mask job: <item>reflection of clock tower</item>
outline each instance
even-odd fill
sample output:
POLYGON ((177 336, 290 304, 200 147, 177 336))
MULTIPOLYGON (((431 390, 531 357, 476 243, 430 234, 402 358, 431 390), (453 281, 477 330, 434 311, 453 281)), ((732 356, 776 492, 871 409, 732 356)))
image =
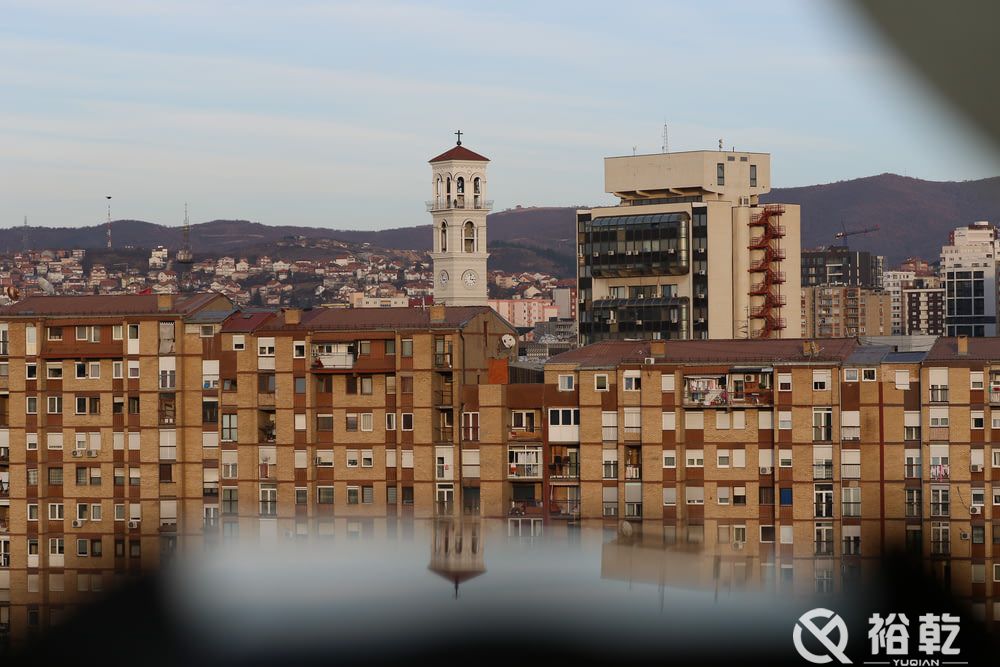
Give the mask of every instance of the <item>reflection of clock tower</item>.
POLYGON ((431 160, 433 199, 428 202, 428 209, 433 215, 433 248, 431 253, 434 269, 434 301, 448 306, 463 305, 487 305, 487 251, 486 219, 493 202, 486 199, 486 169, 489 159, 461 146, 461 132, 457 132, 458 141, 454 147, 431 160))

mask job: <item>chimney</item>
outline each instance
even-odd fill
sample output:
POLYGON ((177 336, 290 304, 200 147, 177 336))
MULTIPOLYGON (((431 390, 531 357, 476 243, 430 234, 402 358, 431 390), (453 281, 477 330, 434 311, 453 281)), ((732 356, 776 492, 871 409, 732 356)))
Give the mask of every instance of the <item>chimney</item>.
POLYGON ((445 306, 441 304, 435 304, 430 307, 430 322, 435 323, 440 323, 445 321, 445 312, 446 314, 445 306))
POLYGON ((804 340, 802 344, 803 350, 803 356, 809 357, 812 356, 813 351, 812 342, 808 340, 804 340))
POLYGON ((968 356, 968 336, 964 335, 959 335, 957 338, 957 356, 968 356))
POLYGON ((283 311, 284 325, 296 325, 300 324, 302 311, 296 308, 288 308, 283 311))
POLYGON ((174 305, 174 294, 157 294, 157 310, 160 312, 168 312, 172 310, 174 305))
POLYGON ((664 357, 666 352, 666 341, 661 339, 659 340, 650 340, 649 354, 653 357, 664 357))

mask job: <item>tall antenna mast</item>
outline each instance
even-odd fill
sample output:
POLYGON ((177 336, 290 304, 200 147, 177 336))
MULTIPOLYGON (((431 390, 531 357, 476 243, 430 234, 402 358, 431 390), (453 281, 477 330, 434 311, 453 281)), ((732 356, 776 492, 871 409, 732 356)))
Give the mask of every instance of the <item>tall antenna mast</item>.
POLYGON ((669 153, 668 129, 668 125, 665 121, 663 125, 662 138, 663 141, 662 146, 662 153, 669 153))
POLYGON ((190 245, 190 226, 188 212, 188 206, 185 201, 184 212, 184 222, 182 230, 182 246, 177 252, 175 258, 178 264, 187 265, 193 263, 193 254, 190 245))
POLYGON ((111 211, 111 202, 112 196, 106 196, 107 202, 107 248, 110 249, 112 248, 112 234, 111 211))
POLYGON ((22 250, 27 252, 28 248, 28 218, 25 214, 24 219, 22 235, 22 250))

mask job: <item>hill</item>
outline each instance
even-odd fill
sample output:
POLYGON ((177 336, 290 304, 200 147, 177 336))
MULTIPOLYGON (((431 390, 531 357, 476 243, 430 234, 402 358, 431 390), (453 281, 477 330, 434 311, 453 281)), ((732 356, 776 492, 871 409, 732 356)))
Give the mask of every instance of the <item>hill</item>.
MULTIPOLYGON (((813 186, 774 189, 764 200, 772 202, 796 203, 802 205, 802 245, 807 248, 831 244, 842 223, 848 230, 879 225, 880 232, 851 238, 850 246, 886 255, 891 266, 910 255, 935 260, 953 227, 984 219, 1000 223, 1000 177, 966 182, 935 182, 889 174, 813 186)), ((369 244, 377 248, 429 251, 431 239, 430 225, 370 231, 294 226, 274 226, 242 220, 216 220, 191 226, 191 240, 195 252, 210 249, 214 254, 247 255, 268 254, 286 259, 308 258, 308 250, 289 243, 274 245, 298 236, 313 239, 333 239, 352 244, 369 244)), ((531 207, 499 211, 489 215, 490 266, 509 271, 541 271, 572 278, 575 264, 575 207, 531 207)), ((25 232, 30 246, 37 248, 104 248, 105 227, 99 226, 64 228, 18 227, 0 230, 0 249, 20 249, 25 232)), ((182 229, 143 221, 127 220, 114 222, 115 245, 148 248, 160 245, 176 248, 182 243, 182 229)))

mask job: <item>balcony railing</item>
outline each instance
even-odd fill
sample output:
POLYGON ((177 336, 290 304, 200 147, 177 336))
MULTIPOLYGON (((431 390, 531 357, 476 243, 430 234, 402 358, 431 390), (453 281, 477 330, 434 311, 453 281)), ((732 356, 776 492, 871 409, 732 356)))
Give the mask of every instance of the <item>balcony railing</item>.
POLYGON ((453 406, 453 391, 450 389, 440 389, 433 392, 433 400, 435 406, 453 406))
POLYGON ((508 439, 515 441, 536 441, 540 440, 542 436, 542 432, 541 428, 527 430, 525 429, 511 429, 509 432, 508 439))
POLYGON ((938 481, 946 480, 950 479, 950 464, 932 464, 930 467, 930 472, 931 480, 938 481))
POLYGON ((574 480, 579 479, 580 471, 579 463, 554 462, 549 464, 550 479, 557 480, 574 480))
POLYGON ((508 478, 537 478, 541 477, 541 464, 537 463, 510 463, 508 478))
POLYGON ((161 409, 159 412, 159 425, 174 425, 176 422, 176 412, 173 410, 165 410, 161 409))
POLYGON ((454 427, 437 427, 433 429, 433 437, 436 442, 454 442, 454 427))
POLYGON ((438 368, 452 368, 452 354, 449 352, 443 353, 439 352, 434 354, 434 366, 438 368))
POLYGON ((642 477, 641 472, 641 465, 633 464, 626 464, 625 469, 625 480, 641 480, 642 477))
POLYGON ((833 518, 833 503, 832 500, 829 501, 814 502, 814 516, 818 518, 833 518))
POLYGON ((465 195, 457 195, 452 198, 442 197, 426 201, 427 212, 455 209, 492 210, 494 201, 482 199, 480 195, 475 195, 470 198, 465 195))
POLYGON ((814 479, 821 480, 826 480, 833 479, 833 465, 832 461, 826 462, 814 463, 813 467, 814 469, 814 479))
POLYGON ((337 354, 318 354, 314 355, 314 365, 324 369, 348 369, 353 368, 354 362, 354 355, 350 353, 341 353, 337 354))
POLYGON ((814 541, 814 555, 819 556, 832 556, 834 552, 834 541, 832 540, 818 540, 814 541))
POLYGON ((1000 404, 1000 390, 996 387, 991 387, 989 395, 989 402, 992 404, 1000 404))
POLYGON ((554 518, 578 518, 580 515, 580 500, 550 500, 549 507, 550 516, 554 518))
POLYGON ((544 503, 539 499, 532 499, 530 500, 512 500, 511 505, 508 512, 509 516, 541 516, 544 512, 544 503))

